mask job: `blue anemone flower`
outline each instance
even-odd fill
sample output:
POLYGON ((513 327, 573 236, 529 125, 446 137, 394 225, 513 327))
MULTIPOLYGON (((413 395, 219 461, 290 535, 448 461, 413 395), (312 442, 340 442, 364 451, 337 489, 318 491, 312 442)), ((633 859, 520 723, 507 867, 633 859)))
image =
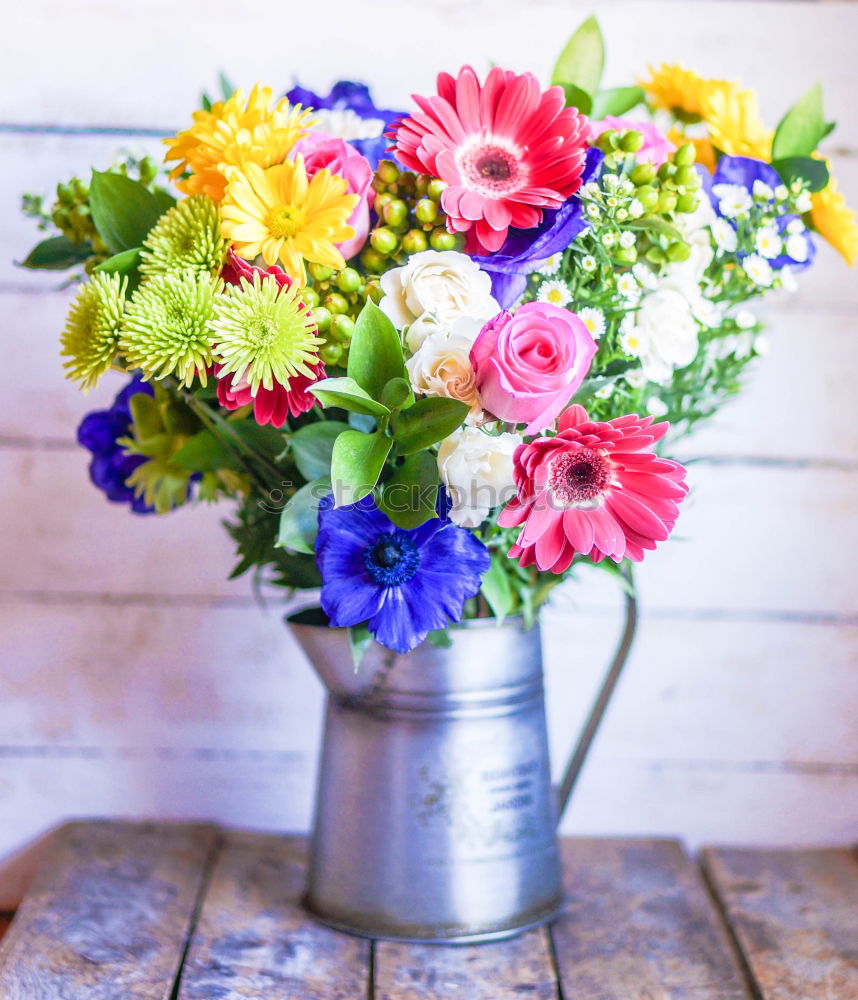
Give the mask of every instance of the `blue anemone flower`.
MULTIPOLYGON (((557 210, 543 209, 543 221, 539 226, 529 230, 513 230, 497 253, 472 257, 492 278, 492 294, 504 310, 510 308, 525 291, 529 275, 539 270, 553 255, 566 249, 589 224, 584 214, 580 197, 573 195, 557 210)), ((598 149, 593 148, 588 151, 582 176, 582 184, 598 178, 604 157, 598 149)))
POLYGON ((376 506, 371 495, 352 505, 334 508, 330 495, 320 503, 316 561, 322 576, 321 605, 332 626, 343 627, 365 623, 378 642, 399 653, 407 653, 423 641, 428 632, 462 620, 464 601, 478 593, 483 575, 491 565, 488 550, 474 534, 439 516, 410 531, 395 526, 376 506))
POLYGON ((286 95, 289 101, 319 110, 350 110, 364 120, 378 120, 384 124, 375 137, 362 139, 348 139, 349 143, 368 159, 374 170, 385 155, 389 142, 384 134, 393 122, 406 116, 407 112, 382 109, 375 106, 370 92, 366 85, 347 81, 339 81, 334 86, 326 98, 298 85, 292 88, 286 95))
POLYGON ((155 509, 136 496, 133 489, 126 484, 128 478, 135 469, 146 461, 144 457, 127 454, 117 440, 129 434, 132 420, 129 405, 130 397, 138 393, 153 395, 152 387, 136 375, 117 395, 111 407, 106 410, 93 411, 84 417, 77 430, 77 441, 93 455, 89 468, 90 477, 94 485, 105 493, 108 500, 119 503, 128 503, 134 513, 143 514, 154 513, 155 509))

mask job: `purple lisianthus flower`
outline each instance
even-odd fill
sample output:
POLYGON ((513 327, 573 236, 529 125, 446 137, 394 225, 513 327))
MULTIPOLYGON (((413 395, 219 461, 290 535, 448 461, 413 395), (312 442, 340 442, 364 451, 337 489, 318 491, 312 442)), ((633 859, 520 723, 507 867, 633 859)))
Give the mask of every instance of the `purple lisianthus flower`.
MULTIPOLYGON (((356 135, 346 134, 336 136, 347 141, 369 160, 374 170, 386 153, 388 142, 384 134, 394 121, 405 116, 407 112, 376 108, 367 85, 347 81, 338 81, 326 98, 297 84, 286 95, 289 101, 320 111, 350 111, 367 123, 366 129, 358 130, 356 135)), ((323 130, 334 134, 328 122, 323 122, 323 130)))
MULTIPOLYGON (((528 230, 510 230, 510 234, 497 253, 472 257, 487 274, 492 278, 492 293, 503 309, 509 309, 526 290, 528 276, 541 268, 551 256, 566 249, 589 224, 584 215, 580 198, 574 194, 557 210, 543 210, 543 221, 539 226, 528 230)), ((598 177, 604 157, 598 149, 592 148, 587 153, 582 179, 582 185, 598 177)))
POLYGON ((371 495, 352 505, 334 508, 330 495, 321 502, 319 510, 319 531, 315 547, 317 564, 322 577, 321 604, 333 627, 345 627, 365 623, 378 642, 399 653, 407 653, 421 643, 429 632, 462 620, 464 602, 477 593, 491 560, 487 549, 474 534, 439 516, 410 531, 396 527, 376 506, 371 495))
MULTIPOLYGON (((738 229, 736 221, 723 210, 722 203, 725 185, 746 190, 749 198, 764 206, 767 214, 775 217, 772 224, 783 241, 783 252, 773 256, 765 255, 772 270, 781 270, 785 265, 796 271, 802 271, 812 264, 816 251, 814 243, 800 216, 794 213, 785 213, 774 197, 774 190, 784 182, 774 168, 766 162, 747 157, 724 155, 718 162, 714 175, 709 177, 708 172, 699 167, 703 182, 703 189, 708 196, 717 215, 725 219, 734 229, 738 229), (768 188, 773 194, 767 198, 762 198, 760 192, 768 188)), ((740 259, 747 254, 740 252, 736 254, 740 259)))
POLYGON ((77 441, 93 455, 89 468, 90 477, 94 485, 105 493, 110 502, 130 504, 131 510, 139 514, 153 513, 154 509, 134 494, 134 489, 126 485, 127 479, 135 469, 147 460, 142 457, 127 454, 117 440, 128 435, 131 428, 130 397, 138 393, 152 395, 153 391, 150 385, 136 375, 117 395, 110 409, 91 412, 84 417, 77 430, 77 441))

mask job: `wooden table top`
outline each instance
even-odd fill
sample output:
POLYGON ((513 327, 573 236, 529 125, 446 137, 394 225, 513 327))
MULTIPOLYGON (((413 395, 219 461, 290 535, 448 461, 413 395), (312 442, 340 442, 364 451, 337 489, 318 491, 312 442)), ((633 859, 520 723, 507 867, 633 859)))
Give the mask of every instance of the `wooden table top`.
POLYGON ((6 1000, 408 1000, 824 1000, 858 999, 858 855, 854 849, 705 849, 699 866, 675 840, 566 839, 563 848, 568 903, 565 914, 552 925, 505 942, 476 946, 411 945, 368 941, 334 932, 314 922, 299 905, 305 875, 305 839, 229 831, 203 825, 79 821, 62 827, 0 947, 0 995, 6 1000))

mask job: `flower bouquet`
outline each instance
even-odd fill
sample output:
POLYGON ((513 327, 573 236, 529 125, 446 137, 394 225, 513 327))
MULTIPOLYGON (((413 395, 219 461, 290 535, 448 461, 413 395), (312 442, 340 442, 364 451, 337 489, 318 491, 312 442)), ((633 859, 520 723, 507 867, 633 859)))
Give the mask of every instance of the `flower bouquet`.
POLYGON ((858 230, 817 147, 829 132, 818 86, 800 98, 773 132, 759 120, 754 93, 671 64, 655 68, 636 85, 602 89, 603 42, 593 18, 570 38, 545 89, 534 75, 496 68, 439 74, 436 94, 414 96, 411 109, 379 110, 364 85, 339 82, 326 98, 297 87, 281 98, 262 85, 204 100, 186 129, 165 141, 168 178, 150 158, 125 161, 59 185, 53 205, 27 195, 24 209, 57 232, 34 248, 24 266, 83 271, 60 343, 69 377, 86 390, 110 372, 126 379, 110 409, 89 414, 77 429, 96 487, 139 514, 166 514, 197 502, 231 501, 237 567, 287 591, 319 591, 317 620, 349 639, 356 663, 382 646, 401 657, 423 644, 450 645, 449 627, 476 618, 520 618, 530 625, 553 590, 581 562, 620 573, 670 536, 687 490, 684 468, 659 449, 717 411, 766 344, 748 303, 793 284, 814 259, 820 235, 852 262, 858 257, 858 230))

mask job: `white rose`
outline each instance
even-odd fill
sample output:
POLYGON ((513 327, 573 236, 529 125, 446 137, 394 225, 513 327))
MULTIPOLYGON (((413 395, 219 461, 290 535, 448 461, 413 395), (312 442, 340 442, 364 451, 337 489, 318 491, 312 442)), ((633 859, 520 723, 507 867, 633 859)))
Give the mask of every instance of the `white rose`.
POLYGON ((469 356, 474 339, 466 333, 456 331, 448 336, 442 332, 436 332, 425 338, 416 352, 406 363, 412 387, 419 394, 452 398, 467 403, 470 408, 469 422, 478 422, 483 415, 475 380, 475 375, 469 356))
POLYGON ((636 352, 641 362, 643 372, 650 381, 661 382, 669 380, 674 369, 683 367, 694 361, 698 348, 698 327, 689 302, 685 295, 671 287, 661 287, 644 298, 635 316, 635 330, 639 339, 639 345, 636 352))
POLYGON ((438 453, 439 474, 446 486, 453 505, 449 517, 455 524, 468 528, 476 528, 486 520, 491 509, 509 501, 515 494, 513 474, 513 454, 522 441, 521 437, 510 432, 491 437, 475 427, 464 427, 442 441, 438 453))
POLYGON ((491 294, 491 279, 469 256, 458 252, 428 250, 412 256, 405 266, 387 271, 381 278, 381 287, 385 294, 379 305, 399 330, 408 330, 407 342, 410 349, 416 352, 426 337, 436 332, 448 332, 456 318, 467 316, 486 322, 502 310, 491 294))

